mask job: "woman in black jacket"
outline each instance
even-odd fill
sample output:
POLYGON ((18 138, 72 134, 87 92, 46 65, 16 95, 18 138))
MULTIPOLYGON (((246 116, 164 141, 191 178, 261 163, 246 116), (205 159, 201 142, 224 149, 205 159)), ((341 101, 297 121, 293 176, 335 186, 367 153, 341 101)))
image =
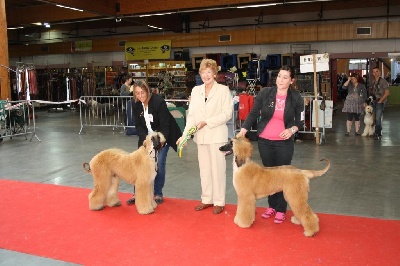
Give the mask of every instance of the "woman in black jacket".
MULTIPOLYGON (((260 91, 255 100, 253 107, 242 126, 239 134, 244 136, 254 123, 260 118, 257 125, 258 146, 263 165, 267 167, 286 165, 290 165, 294 151, 294 134, 302 127, 301 114, 304 109, 304 102, 299 92, 290 87, 295 80, 293 68, 284 65, 280 70, 276 80, 276 86, 272 88, 265 88, 260 91)), ((269 208, 262 214, 262 218, 269 218, 275 216, 274 223, 282 223, 285 219, 287 204, 281 191, 268 197, 269 208)))
MULTIPOLYGON (((182 133, 175 119, 170 112, 164 99, 160 96, 156 94, 152 94, 149 85, 144 81, 137 81, 133 86, 133 91, 135 100, 132 106, 132 111, 134 116, 135 126, 139 138, 138 147, 140 147, 148 134, 154 131, 160 132, 165 136, 166 144, 160 151, 158 155, 158 170, 154 182, 154 191, 155 201, 159 204, 163 202, 163 195, 162 190, 164 186, 166 173, 165 168, 168 150, 170 146, 176 151, 177 151, 176 141, 178 140, 182 133)), ((128 205, 134 204, 135 198, 133 194, 133 197, 127 201, 128 205)))

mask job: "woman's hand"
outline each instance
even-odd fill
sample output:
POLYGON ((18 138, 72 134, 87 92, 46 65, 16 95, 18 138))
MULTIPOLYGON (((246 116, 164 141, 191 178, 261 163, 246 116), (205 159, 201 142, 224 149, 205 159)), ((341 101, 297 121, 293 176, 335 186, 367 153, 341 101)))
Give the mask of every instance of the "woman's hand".
POLYGON ((279 137, 281 137, 281 138, 286 140, 287 139, 288 139, 294 135, 294 134, 290 128, 288 129, 286 129, 280 133, 279 137))
POLYGON ((197 130, 199 130, 203 128, 203 127, 207 125, 208 124, 204 121, 200 121, 197 125, 197 130))
POLYGON ((246 134, 248 130, 244 128, 241 128, 240 132, 235 136, 238 137, 245 137, 245 133, 246 134))
MULTIPOLYGON (((184 140, 185 138, 184 137, 180 137, 176 142, 176 143, 179 147, 180 142, 184 140)), ((185 142, 183 146, 185 147, 187 145, 187 141, 186 144, 185 142)))

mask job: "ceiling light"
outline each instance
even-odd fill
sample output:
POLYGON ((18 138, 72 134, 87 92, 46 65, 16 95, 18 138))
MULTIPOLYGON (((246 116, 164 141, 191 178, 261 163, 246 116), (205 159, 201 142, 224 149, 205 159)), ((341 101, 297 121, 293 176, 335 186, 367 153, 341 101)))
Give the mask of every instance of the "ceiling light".
POLYGON ((264 4, 254 5, 238 6, 235 8, 254 8, 259 7, 274 6, 278 4, 276 3, 271 3, 267 4, 264 4))
POLYGON ((22 27, 14 27, 6 28, 9 30, 18 29, 22 29, 25 27, 20 26, 22 27))
POLYGON ((51 27, 49 23, 46 22, 42 24, 47 28, 50 28, 51 27))
POLYGON ((43 24, 41 22, 38 22, 34 23, 30 23, 37 26, 41 26, 43 24))
POLYGON ((71 7, 61 5, 57 4, 55 5, 58 7, 59 7, 73 10, 83 12, 83 10, 81 9, 79 9, 71 7))
POLYGON ((155 28, 153 29, 163 30, 163 28, 155 27, 157 26, 147 25, 149 28, 155 28))
POLYGON ((164 13, 159 13, 149 14, 141 15, 138 17, 142 17, 157 16, 166 15, 173 14, 171 12, 168 12, 164 13))

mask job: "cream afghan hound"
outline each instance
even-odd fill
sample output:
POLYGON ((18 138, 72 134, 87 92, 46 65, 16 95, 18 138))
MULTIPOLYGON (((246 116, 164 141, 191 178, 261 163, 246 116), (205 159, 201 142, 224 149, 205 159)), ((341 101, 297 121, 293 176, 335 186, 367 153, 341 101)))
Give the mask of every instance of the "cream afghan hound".
POLYGON ((120 206, 121 202, 118 197, 118 190, 120 178, 135 186, 136 204, 137 211, 141 214, 149 214, 153 212, 157 205, 153 198, 154 180, 156 175, 157 167, 158 152, 165 144, 166 140, 162 133, 158 132, 153 132, 147 136, 142 146, 131 154, 119 149, 109 149, 102 151, 93 157, 90 163, 84 163, 83 167, 85 171, 92 174, 94 181, 94 187, 89 196, 89 210, 102 210, 105 206, 113 207, 120 206))
POLYGON ((255 220, 256 200, 263 198, 283 190, 284 196, 290 207, 294 215, 291 219, 292 223, 301 224, 304 229, 304 235, 309 237, 315 235, 319 230, 319 220, 308 204, 309 183, 309 179, 325 174, 330 166, 330 162, 326 159, 327 165, 323 170, 316 171, 314 170, 303 170, 290 166, 265 167, 258 164, 250 159, 253 152, 253 147, 251 143, 247 138, 241 137, 236 137, 229 143, 219 148, 227 155, 233 153, 234 157, 233 164, 233 184, 238 197, 238 204, 236 214, 234 221, 239 227, 246 228, 250 227, 255 220))

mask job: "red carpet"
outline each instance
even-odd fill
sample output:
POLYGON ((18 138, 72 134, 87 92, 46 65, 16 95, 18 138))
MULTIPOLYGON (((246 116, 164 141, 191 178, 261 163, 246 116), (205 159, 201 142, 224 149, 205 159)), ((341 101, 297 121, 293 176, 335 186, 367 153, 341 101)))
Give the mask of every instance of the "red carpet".
MULTIPOLYGON (((150 215, 138 215, 135 207, 126 205, 97 212, 88 210, 88 189, 14 181, 0 180, 1 211, 0 216, 0 248, 86 265, 270 265, 399 265, 400 237, 400 221, 319 214, 321 231, 316 237, 310 238, 303 237, 302 228, 288 221, 280 225, 275 225, 272 220, 265 220, 260 217, 261 209, 257 209, 256 223, 249 229, 241 229, 233 223, 236 205, 227 205, 224 214, 212 215, 212 208, 196 213, 193 208, 199 202, 166 198, 164 203, 157 208, 155 213, 150 215)), ((129 198, 129 194, 121 193, 120 197, 123 202, 129 198)))

